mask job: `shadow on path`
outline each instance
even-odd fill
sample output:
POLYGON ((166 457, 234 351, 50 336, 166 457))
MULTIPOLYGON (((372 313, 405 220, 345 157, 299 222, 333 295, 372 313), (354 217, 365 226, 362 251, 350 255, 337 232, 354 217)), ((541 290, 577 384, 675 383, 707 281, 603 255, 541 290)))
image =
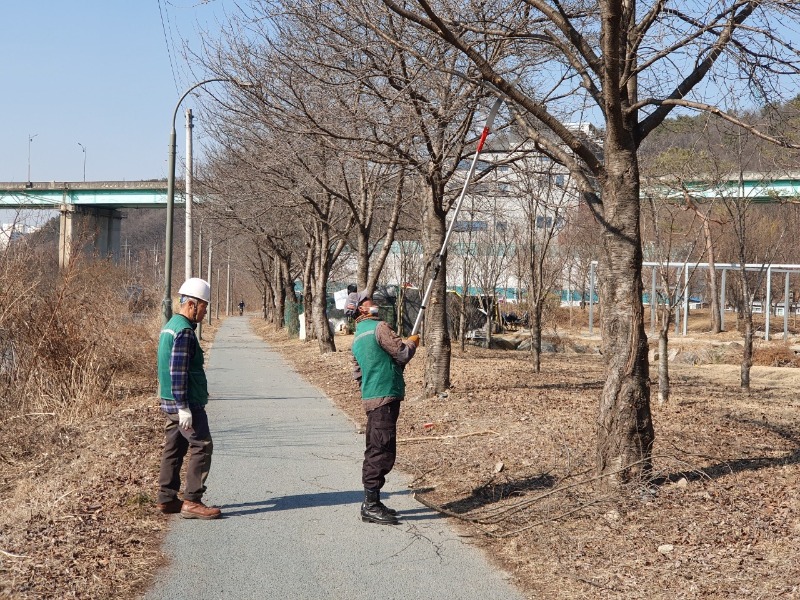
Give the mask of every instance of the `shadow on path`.
MULTIPOLYGON (((222 505, 223 517, 230 517, 243 516, 291 510, 296 510, 345 505, 353 505, 354 515, 364 498, 363 491, 357 490, 337 491, 281 496, 258 501, 237 503, 222 505)), ((398 509, 402 521, 420 520, 428 520, 444 518, 442 515, 423 506, 419 506, 411 510, 398 509)), ((382 500, 390 502, 391 496, 405 496, 409 493, 395 494, 382 493, 382 500)))

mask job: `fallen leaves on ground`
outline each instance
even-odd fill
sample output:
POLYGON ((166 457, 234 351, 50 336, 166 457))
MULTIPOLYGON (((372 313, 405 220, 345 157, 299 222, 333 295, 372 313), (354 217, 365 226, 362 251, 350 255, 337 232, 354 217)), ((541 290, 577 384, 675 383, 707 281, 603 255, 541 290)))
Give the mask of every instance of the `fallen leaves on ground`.
MULTIPOLYGON (((406 368, 407 393, 399 424, 399 467, 412 477, 411 485, 420 501, 451 516, 456 527, 502 566, 529 598, 800 598, 800 402, 796 397, 800 373, 754 371, 754 385, 749 396, 740 393, 736 369, 730 365, 672 365, 672 399, 662 407, 656 401, 657 381, 653 381, 652 409, 656 432, 653 480, 642 486, 609 491, 595 478, 595 419, 604 379, 602 357, 588 353, 544 355, 541 373, 533 374, 527 353, 470 347, 463 353, 454 348, 451 372, 452 387, 445 397, 424 397, 422 384, 424 356, 417 356, 406 368)), ((320 356, 317 344, 286 340, 285 334, 265 331, 260 333, 289 360, 296 370, 324 391, 363 430, 365 420, 356 385, 350 378, 350 336, 336 335, 337 352, 320 356)))

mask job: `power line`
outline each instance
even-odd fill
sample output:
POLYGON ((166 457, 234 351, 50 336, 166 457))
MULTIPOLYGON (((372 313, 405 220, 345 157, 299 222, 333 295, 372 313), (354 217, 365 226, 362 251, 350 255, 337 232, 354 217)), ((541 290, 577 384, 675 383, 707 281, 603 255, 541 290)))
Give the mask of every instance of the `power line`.
POLYGON ((162 8, 161 0, 158 0, 158 4, 162 27, 163 32, 171 69, 173 77, 173 81, 177 92, 178 90, 178 78, 177 78, 168 36, 167 33, 167 29, 164 18, 164 12, 162 8))

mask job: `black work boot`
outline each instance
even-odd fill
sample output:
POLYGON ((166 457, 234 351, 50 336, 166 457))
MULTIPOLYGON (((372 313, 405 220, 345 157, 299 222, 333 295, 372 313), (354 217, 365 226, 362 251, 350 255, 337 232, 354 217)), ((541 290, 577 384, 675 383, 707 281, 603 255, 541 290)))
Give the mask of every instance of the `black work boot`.
POLYGON ((379 500, 379 491, 365 490, 364 500, 361 506, 361 517, 362 521, 380 524, 395 525, 399 523, 396 517, 388 512, 385 506, 382 505, 379 500))
POLYGON ((389 507, 382 503, 380 499, 380 491, 378 491, 378 496, 377 505, 379 506, 389 514, 393 516, 395 516, 399 513, 397 511, 389 507))

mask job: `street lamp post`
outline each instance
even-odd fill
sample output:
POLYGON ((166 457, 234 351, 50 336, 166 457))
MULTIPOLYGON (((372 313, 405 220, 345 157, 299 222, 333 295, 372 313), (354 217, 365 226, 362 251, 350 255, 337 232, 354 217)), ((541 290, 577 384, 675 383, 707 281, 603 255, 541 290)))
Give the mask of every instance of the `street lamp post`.
POLYGON ((81 147, 83 154, 83 180, 85 183, 86 179, 86 149, 84 145, 79 142, 78 141, 78 145, 81 147))
POLYGON ((182 102, 192 91, 201 86, 214 82, 231 82, 240 87, 250 87, 245 83, 240 83, 230 78, 210 78, 191 85, 180 97, 175 107, 172 115, 169 148, 168 173, 167 204, 165 263, 165 277, 164 296, 162 302, 162 313, 164 324, 172 317, 172 302, 171 297, 173 228, 174 206, 175 171, 176 153, 176 128, 175 123, 178 111, 182 102))
POLYGON ((31 181, 31 144, 34 138, 38 136, 38 134, 28 135, 28 173, 27 182, 30 187, 31 181))

